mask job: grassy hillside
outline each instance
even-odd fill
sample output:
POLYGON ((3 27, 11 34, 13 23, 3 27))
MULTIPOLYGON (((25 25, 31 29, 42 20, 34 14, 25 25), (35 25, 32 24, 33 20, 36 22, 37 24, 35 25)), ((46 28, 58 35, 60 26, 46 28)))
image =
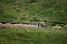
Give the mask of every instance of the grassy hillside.
POLYGON ((67 22, 66 19, 67 21, 67 11, 66 7, 67 9, 66 4, 67 6, 66 0, 0 0, 0 22, 27 22, 40 21, 45 21, 43 20, 50 21, 54 21, 63 22, 67 22))
POLYGON ((57 30, 53 29, 50 29, 52 30, 48 29, 47 30, 45 29, 1 29, 0 32, 0 44, 67 44, 67 32, 65 32, 61 30, 55 29, 57 30))

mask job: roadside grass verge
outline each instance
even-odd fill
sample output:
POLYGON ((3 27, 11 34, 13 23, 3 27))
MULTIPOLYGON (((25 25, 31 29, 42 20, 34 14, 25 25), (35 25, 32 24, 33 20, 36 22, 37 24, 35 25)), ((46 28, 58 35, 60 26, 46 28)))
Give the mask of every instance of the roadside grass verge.
POLYGON ((21 29, 17 28, 19 29, 13 28, 8 28, 4 29, 0 29, 0 44, 67 44, 67 32, 65 30, 65 32, 61 30, 57 29, 58 30, 54 29, 55 30, 51 29, 45 29, 41 28, 43 29, 39 29, 25 28, 21 29))

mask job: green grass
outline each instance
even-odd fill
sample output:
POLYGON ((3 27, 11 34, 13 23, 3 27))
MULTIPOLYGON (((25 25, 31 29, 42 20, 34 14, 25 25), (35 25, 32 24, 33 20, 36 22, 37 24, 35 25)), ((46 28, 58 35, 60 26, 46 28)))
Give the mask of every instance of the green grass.
MULTIPOLYGON (((67 22, 66 20, 67 20, 67 12, 66 13, 67 9, 66 9, 67 8, 66 5, 67 5, 67 3, 66 3, 67 1, 66 0, 62 1, 62 0, 34 0, 34 3, 33 0, 20 0, 20 4, 17 4, 15 3, 16 1, 15 0, 2 0, 0 1, 0 22, 3 22, 4 21, 4 22, 20 22, 21 24, 22 22, 32 22, 36 20, 36 21, 43 21, 46 20, 47 21, 67 22), (19 8, 19 10, 17 10, 19 8), (22 12, 20 13, 20 12, 22 12)), ((18 1, 17 1, 18 2, 18 1)))
POLYGON ((0 44, 67 44, 67 32, 65 32, 60 29, 28 29, 30 28, 26 29, 28 28, 24 29, 16 29, 12 28, 8 28, 6 29, 1 29, 0 32, 0 44))

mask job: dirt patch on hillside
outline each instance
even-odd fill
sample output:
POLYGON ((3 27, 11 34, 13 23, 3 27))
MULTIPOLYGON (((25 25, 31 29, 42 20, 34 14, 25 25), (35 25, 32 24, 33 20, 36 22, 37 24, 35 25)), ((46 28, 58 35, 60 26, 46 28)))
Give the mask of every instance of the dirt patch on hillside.
POLYGON ((0 28, 38 28, 38 25, 34 25, 28 24, 12 24, 8 23, 4 24, 0 23, 0 28))

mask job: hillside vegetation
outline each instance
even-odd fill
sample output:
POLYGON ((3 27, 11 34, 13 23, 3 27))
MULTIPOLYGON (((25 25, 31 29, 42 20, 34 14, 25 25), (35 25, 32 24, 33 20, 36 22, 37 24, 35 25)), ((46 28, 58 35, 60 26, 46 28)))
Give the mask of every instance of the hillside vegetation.
POLYGON ((7 28, 5 29, 1 29, 0 32, 0 44, 67 44, 67 31, 64 32, 62 29, 22 29, 10 28, 12 29, 7 28))
POLYGON ((67 6, 66 0, 0 0, 0 22, 20 22, 18 23, 27 22, 35 22, 33 21, 40 22, 38 21, 42 22, 46 20, 46 21, 50 21, 50 22, 54 21, 61 22, 67 22, 67 8, 66 4, 67 6))

